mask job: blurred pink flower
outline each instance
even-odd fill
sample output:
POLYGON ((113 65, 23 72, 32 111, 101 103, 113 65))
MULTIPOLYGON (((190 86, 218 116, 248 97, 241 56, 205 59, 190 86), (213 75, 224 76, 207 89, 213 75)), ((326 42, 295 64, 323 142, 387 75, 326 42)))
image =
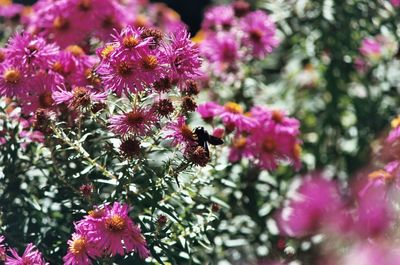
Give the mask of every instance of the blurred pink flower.
POLYGON ((5 263, 5 265, 50 265, 42 259, 42 254, 38 251, 34 245, 30 243, 31 244, 28 244, 22 256, 19 256, 16 250, 12 248, 11 249, 10 248, 11 256, 7 256, 5 263))

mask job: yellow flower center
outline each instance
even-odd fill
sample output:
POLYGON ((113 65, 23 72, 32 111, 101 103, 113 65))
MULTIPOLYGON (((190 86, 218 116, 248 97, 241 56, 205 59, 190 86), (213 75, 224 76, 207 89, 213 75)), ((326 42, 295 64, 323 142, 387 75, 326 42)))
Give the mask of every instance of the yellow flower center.
POLYGON ((71 45, 67 47, 66 50, 70 52, 76 57, 83 56, 85 53, 81 47, 77 45, 71 45))
POLYGON ((106 46, 102 49, 101 54, 100 52, 102 58, 108 58, 112 51, 114 51, 114 49, 115 49, 113 45, 108 45, 106 46))
POLYGON ((138 39, 133 36, 125 36, 122 41, 122 43, 125 48, 130 48, 128 49, 136 47, 140 42, 138 39))
POLYGON ((133 67, 130 63, 126 62, 122 61, 124 62, 119 63, 117 67, 117 71, 120 76, 125 77, 126 77, 132 74, 133 72, 133 67))
POLYGON ((79 237, 74 240, 69 247, 70 252, 76 255, 78 255, 86 251, 86 247, 87 243, 86 239, 83 237, 79 237))
POLYGON ((242 136, 241 136, 237 138, 236 137, 233 141, 233 144, 234 148, 239 149, 244 149, 247 143, 247 141, 246 137, 242 136))
POLYGON ((156 57, 152 55, 149 55, 142 58, 142 65, 143 69, 149 71, 153 70, 158 66, 158 62, 157 57, 156 57))
POLYGON ((371 172, 368 176, 368 178, 371 180, 382 179, 387 182, 392 181, 394 177, 393 175, 389 173, 384 170, 375 170, 377 171, 371 172))
POLYGON ((243 108, 238 104, 234 102, 229 102, 224 105, 224 106, 227 111, 232 113, 241 114, 243 113, 243 108))
POLYGON ((64 31, 68 30, 70 24, 68 20, 60 16, 59 16, 55 18, 53 22, 53 26, 56 30, 60 31, 64 31))
POLYGON ((396 128, 400 126, 400 114, 399 116, 392 120, 391 122, 391 126, 392 128, 396 128))
POLYGON ((119 215, 116 214, 106 219, 105 224, 106 229, 112 232, 119 232, 123 231, 126 227, 126 223, 124 219, 119 215))
POLYGON ((17 70, 13 69, 9 69, 4 72, 3 77, 6 82, 11 84, 15 84, 20 80, 21 76, 20 72, 17 70))

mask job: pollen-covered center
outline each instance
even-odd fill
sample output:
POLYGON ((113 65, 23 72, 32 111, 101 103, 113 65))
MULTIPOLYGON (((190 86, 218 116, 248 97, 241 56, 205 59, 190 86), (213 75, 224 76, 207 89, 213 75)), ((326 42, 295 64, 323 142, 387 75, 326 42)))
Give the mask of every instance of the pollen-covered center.
POLYGON ((243 113, 243 108, 238 104, 234 102, 229 102, 224 105, 224 106, 227 111, 233 113, 239 114, 243 113))
POLYGON ((258 42, 261 41, 261 40, 264 35, 262 31, 260 30, 254 29, 249 32, 250 39, 254 41, 254 42, 258 42))
POLYGON ((18 70, 14 69, 9 69, 4 72, 3 77, 5 81, 6 82, 11 84, 15 84, 20 80, 21 76, 20 72, 18 70))
POLYGON ((118 74, 123 77, 126 77, 132 74, 133 72, 133 68, 132 64, 131 64, 127 62, 123 61, 118 64, 117 69, 118 74))
POLYGON ((53 26, 56 30, 61 31, 65 31, 69 29, 70 24, 68 20, 60 16, 57 16, 53 21, 53 26))
POLYGON ((241 136, 233 140, 233 144, 234 148, 239 149, 244 149, 247 143, 247 141, 246 137, 241 136))
POLYGON ((183 124, 180 129, 181 133, 184 137, 186 139, 192 140, 193 138, 193 133, 191 129, 190 129, 188 125, 184 124, 183 124))
POLYGON ((92 7, 92 0, 80 0, 78 4, 78 9, 84 12, 85 12, 89 11, 92 7))
POLYGON ((101 53, 100 53, 102 58, 108 58, 112 51, 113 52, 114 50, 114 46, 112 45, 108 45, 104 47, 101 51, 101 53))
POLYGON ((156 56, 150 55, 143 57, 141 63, 143 69, 149 71, 156 69, 158 65, 158 61, 156 56))
POLYGON ((126 119, 128 124, 132 126, 137 126, 138 124, 142 124, 145 120, 145 116, 143 115, 144 114, 135 110, 132 111, 126 114, 126 119))
POLYGON ((284 118, 283 114, 279 111, 273 111, 272 114, 272 120, 273 120, 277 123, 282 123, 284 118))
POLYGON ((140 42, 138 39, 133 36, 125 36, 122 41, 123 46, 126 48, 133 48, 137 46, 140 42))
POLYGON ((40 107, 45 109, 51 107, 53 105, 54 101, 52 97, 52 93, 50 91, 46 91, 42 93, 41 93, 38 98, 40 107))
POLYGON ((79 237, 73 241, 69 247, 70 252, 74 254, 80 254, 85 252, 86 250, 87 241, 86 240, 84 237, 79 237))
POLYGON ((80 46, 76 45, 71 45, 67 47, 66 50, 70 52, 76 57, 82 56, 86 54, 85 53, 84 51, 80 46))
POLYGON ((73 91, 73 98, 72 103, 73 107, 77 107, 81 106, 84 107, 90 104, 90 98, 89 91, 84 87, 75 87, 73 91))
POLYGON ((115 214, 105 220, 105 228, 111 232, 119 232, 123 231, 126 227, 126 222, 124 218, 117 214, 115 214))
POLYGON ((262 149, 267 153, 273 153, 276 149, 276 144, 275 140, 269 137, 268 137, 263 141, 262 145, 262 149))

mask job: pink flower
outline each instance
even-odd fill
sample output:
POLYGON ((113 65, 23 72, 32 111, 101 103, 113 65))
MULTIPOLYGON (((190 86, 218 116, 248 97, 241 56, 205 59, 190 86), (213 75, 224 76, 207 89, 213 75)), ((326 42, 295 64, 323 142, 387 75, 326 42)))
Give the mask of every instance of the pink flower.
POLYGON ((240 61, 241 57, 239 50, 239 45, 235 35, 229 33, 223 33, 219 34, 215 34, 208 37, 201 43, 201 49, 202 53, 209 62, 214 66, 215 74, 219 75, 225 72, 235 72, 237 68, 236 64, 240 61))
POLYGON ((218 114, 228 131, 232 131, 236 128, 240 130, 241 131, 248 131, 256 126, 256 121, 250 117, 244 115, 244 111, 242 107, 238 104, 234 102, 229 102, 227 103, 226 103, 218 114))
POLYGON ((181 144, 185 146, 194 143, 194 137, 192 129, 186 124, 186 118, 183 116, 179 116, 176 121, 170 123, 166 126, 165 135, 164 137, 167 139, 172 139, 172 145, 176 146, 181 144))
POLYGON ((69 107, 74 110, 76 109, 88 107, 94 103, 104 102, 108 96, 108 92, 99 92, 95 91, 92 87, 73 87, 72 91, 68 91, 61 87, 57 87, 59 88, 53 92, 53 98, 55 103, 58 104, 66 103, 69 107))
POLYGON ((170 72, 168 73, 171 78, 177 80, 179 84, 185 84, 186 80, 193 79, 197 76, 201 76, 201 71, 199 70, 201 66, 201 60, 199 54, 199 50, 198 46, 191 41, 189 37, 189 34, 185 28, 182 28, 170 36, 171 40, 170 44, 165 46, 164 57, 164 61, 168 63, 169 65, 170 72))
POLYGON ((157 116, 155 114, 152 109, 147 108, 135 107, 129 112, 119 115, 115 115, 109 118, 110 125, 109 127, 111 131, 124 137, 131 134, 137 136, 143 136, 148 135, 151 131, 154 125, 158 120, 157 116))
POLYGON ((342 217, 341 213, 342 209, 342 204, 339 192, 335 183, 325 179, 317 175, 311 175, 304 179, 301 184, 296 193, 296 195, 282 211, 278 219, 279 226, 282 233, 292 236, 299 237, 306 236, 315 233, 324 225, 337 223, 342 217))
POLYGON ((116 202, 111 206, 109 205, 105 206, 103 210, 98 210, 100 214, 92 215, 95 217, 87 217, 78 224, 79 228, 88 231, 87 235, 88 235, 87 239, 92 242, 95 242, 96 246, 106 254, 110 254, 114 256, 117 254, 123 255, 130 252, 135 251, 138 253, 141 258, 146 258, 150 254, 144 237, 141 233, 140 227, 136 225, 128 215, 129 209, 128 205, 116 202))
POLYGON ((360 46, 359 50, 362 55, 371 59, 379 59, 382 53, 382 47, 378 40, 377 40, 373 38, 364 38, 361 43, 361 48, 360 46))
POLYGON ((260 10, 251 12, 244 17, 241 22, 241 26, 245 34, 242 40, 245 46, 250 47, 251 53, 254 57, 261 59, 273 51, 273 49, 277 47, 279 43, 279 41, 276 35, 276 27, 272 19, 264 12, 260 10))
POLYGON ((88 234, 87 236, 88 231, 86 231, 78 226, 75 226, 77 233, 74 233, 71 240, 68 240, 68 244, 69 246, 67 255, 63 257, 64 265, 91 265, 93 260, 102 255, 102 250, 97 246, 95 241, 90 241, 88 234))
POLYGON ((28 83, 28 79, 27 79, 25 71, 19 66, 14 65, 9 63, 2 63, 0 66, 0 96, 4 96, 9 97, 18 96, 26 94, 28 83))
POLYGON ((0 236, 0 262, 2 261, 4 262, 6 258, 6 248, 4 244, 2 244, 5 239, 5 237, 4 236, 0 236))
POLYGON ((221 30, 229 31, 235 24, 236 20, 235 21, 234 11, 232 7, 233 6, 225 5, 221 5, 223 6, 218 6, 210 8, 206 11, 204 15, 204 19, 202 23, 202 28, 204 31, 208 31, 215 32, 221 30))
POLYGON ((34 245, 30 243, 31 244, 28 244, 22 256, 19 256, 16 250, 11 248, 10 251, 12 256, 7 256, 6 260, 5 265, 48 265, 48 263, 44 261, 43 257, 42 259, 42 254, 38 251, 34 245))
POLYGON ((11 19, 12 18, 20 14, 24 7, 22 4, 18 4, 14 3, 13 4, 9 4, 3 5, 5 4, 0 4, 0 17, 3 17, 11 19))
POLYGON ((24 95, 20 96, 21 99, 20 102, 23 114, 29 115, 35 112, 39 108, 44 109, 48 109, 54 106, 54 102, 52 96, 52 92, 55 88, 56 84, 56 78, 52 73, 39 72, 31 79, 28 87, 29 91, 24 95))
POLYGON ((399 250, 396 246, 388 244, 384 242, 373 242, 365 240, 366 241, 359 242, 348 251, 346 251, 346 255, 342 261, 337 264, 348 265, 355 265, 353 264, 362 265, 375 265, 379 264, 390 265, 395 265, 400 264, 400 254, 399 250))
POLYGON ((400 0, 391 0, 391 4, 395 7, 400 7, 400 0))
POLYGON ((199 105, 196 110, 200 115, 203 120, 209 121, 211 120, 221 112, 223 108, 218 104, 215 102, 210 101, 199 105))
POLYGON ((44 39, 40 37, 34 36, 28 33, 24 33, 22 34, 15 34, 9 41, 6 48, 7 55, 8 59, 12 64, 16 65, 20 65, 27 68, 29 71, 34 72, 40 69, 49 69, 54 62, 55 61, 55 57, 59 51, 58 47, 53 44, 48 44, 44 39))

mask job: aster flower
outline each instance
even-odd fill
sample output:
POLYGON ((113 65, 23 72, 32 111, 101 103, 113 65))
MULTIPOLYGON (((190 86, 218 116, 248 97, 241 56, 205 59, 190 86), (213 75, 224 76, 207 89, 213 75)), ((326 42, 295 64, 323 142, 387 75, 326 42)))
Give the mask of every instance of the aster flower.
POLYGON ((96 241, 96 245, 110 254, 114 256, 117 254, 123 255, 125 253, 129 253, 133 251, 137 252, 141 258, 145 258, 149 256, 149 251, 147 248, 146 241, 141 232, 140 228, 132 220, 128 215, 129 209, 128 205, 116 202, 111 206, 105 206, 105 214, 95 224, 94 229, 90 234, 90 239, 94 239, 96 241))
POLYGON ((223 123, 229 131, 233 131, 236 128, 240 130, 241 131, 247 131, 254 127, 256 124, 255 120, 250 117, 248 117, 244 115, 244 111, 242 107, 238 104, 234 102, 227 102, 223 107, 219 115, 223 123))
POLYGON ((392 130, 390 132, 386 140, 387 142, 392 143, 400 139, 400 114, 399 116, 392 120, 391 123, 392 130))
POLYGON ((199 50, 198 46, 191 41, 189 37, 189 34, 185 28, 181 28, 180 30, 170 36, 171 38, 171 43, 165 46, 165 52, 163 60, 168 63, 170 67, 170 71, 169 75, 172 79, 176 79, 178 83, 183 84, 186 80, 194 78, 201 75, 199 68, 201 67, 201 60, 199 56, 199 50))
POLYGON ((258 123, 270 123, 275 129, 275 131, 289 134, 295 136, 299 135, 300 131, 300 123, 297 119, 288 117, 284 111, 280 110, 270 110, 264 107, 260 106, 256 106, 251 109, 250 114, 252 118, 256 119, 258 123))
POLYGON ((109 123, 110 123, 109 127, 111 131, 124 137, 128 135, 144 136, 150 133, 154 125, 158 120, 158 119, 153 110, 148 108, 142 107, 134 107, 131 111, 120 115, 115 115, 109 118, 109 123))
POLYGON ((48 44, 43 38, 34 36, 28 33, 24 33, 22 34, 15 34, 9 41, 7 45, 6 50, 9 61, 15 65, 21 65, 25 67, 31 71, 35 71, 38 69, 48 69, 52 65, 59 50, 57 46, 53 44, 48 44))
POLYGON ((167 124, 164 137, 167 139, 172 139, 172 145, 176 146, 181 145, 192 145, 196 142, 195 141, 194 135, 192 130, 186 123, 186 119, 184 116, 180 116, 174 121, 167 124))
POLYGON ((29 86, 28 85, 29 90, 26 95, 21 96, 21 105, 23 113, 29 115, 33 113, 38 109, 49 109, 54 105, 54 101, 52 97, 52 92, 55 88, 56 84, 56 77, 50 73, 46 73, 41 71, 36 74, 31 80, 29 86))
POLYGON ((264 12, 260 10, 251 12, 241 19, 241 25, 243 32, 244 30, 244 35, 242 39, 244 45, 250 47, 252 55, 257 58, 261 59, 273 51, 273 49, 277 47, 279 43, 279 41, 276 35, 276 27, 272 19, 264 12))
POLYGON ((341 214, 343 206, 338 189, 335 183, 323 178, 316 173, 305 178, 296 192, 296 196, 292 199, 290 201, 287 207, 283 209, 278 219, 278 222, 281 232, 290 236, 300 237, 309 235, 314 233, 324 225, 338 225, 337 221, 344 221, 339 219, 343 217, 341 214))
POLYGON ((238 42, 236 38, 237 37, 230 33, 226 33, 224 34, 218 34, 212 35, 204 40, 201 45, 201 49, 202 53, 208 61, 212 64, 217 75, 219 75, 225 72, 235 72, 237 68, 236 64, 240 61, 241 56, 238 42))
POLYGON ((0 96, 12 97, 15 96, 27 94, 26 93, 28 81, 25 74, 25 70, 18 66, 8 63, 0 64, 0 96))
POLYGON ((83 87, 77 86, 79 87, 75 87, 70 91, 68 91, 64 88, 60 87, 52 93, 53 99, 56 104, 60 104, 65 103, 72 109, 85 108, 92 104, 97 103, 101 103, 105 101, 108 95, 108 92, 97 92, 91 87, 83 87))
POLYGON ((201 118, 205 120, 206 121, 210 121, 222 111, 222 108, 218 103, 210 101, 199 105, 196 111, 200 114, 201 118))
POLYGON ((205 31, 209 31, 214 32, 219 30, 223 30, 227 31, 231 29, 234 25, 236 21, 234 11, 231 5, 223 5, 219 6, 213 7, 207 10, 206 11, 204 15, 204 19, 202 23, 202 29, 205 31))
POLYGON ((63 257, 64 265, 91 265, 93 260, 102 255, 102 252, 96 244, 95 241, 91 241, 89 236, 87 234, 88 232, 78 226, 75 226, 76 230, 77 230, 75 234, 74 232, 71 240, 68 240, 68 253, 63 257))
POLYGON ((42 259, 42 254, 38 251, 34 245, 30 243, 31 244, 28 244, 22 256, 19 256, 16 250, 11 248, 10 250, 11 254, 11 256, 7 256, 5 263, 5 265, 48 265, 48 263, 44 261, 43 257, 42 259))
POLYGON ((396 7, 400 7, 400 0, 392 0, 390 1, 393 6, 396 7))
POLYGON ((114 55, 121 59, 128 59, 132 57, 132 56, 136 56, 139 51, 147 46, 151 40, 151 38, 146 38, 142 39, 143 29, 137 29, 130 26, 124 28, 121 32, 113 35, 114 40, 113 42, 116 49, 113 51, 114 55))
POLYGON ((10 19, 15 17, 19 15, 22 11, 24 7, 24 5, 15 3, 5 4, 0 3, 0 17, 4 17, 10 19))
POLYGON ((229 152, 228 160, 232 163, 239 161, 243 157, 251 157, 252 153, 251 149, 249 149, 247 137, 246 137, 242 135, 237 135, 233 138, 232 143, 229 152))
POLYGON ((359 49, 360 53, 364 56, 372 60, 377 60, 381 57, 382 51, 382 47, 381 45, 376 39, 372 38, 366 38, 361 41, 361 46, 359 49))

